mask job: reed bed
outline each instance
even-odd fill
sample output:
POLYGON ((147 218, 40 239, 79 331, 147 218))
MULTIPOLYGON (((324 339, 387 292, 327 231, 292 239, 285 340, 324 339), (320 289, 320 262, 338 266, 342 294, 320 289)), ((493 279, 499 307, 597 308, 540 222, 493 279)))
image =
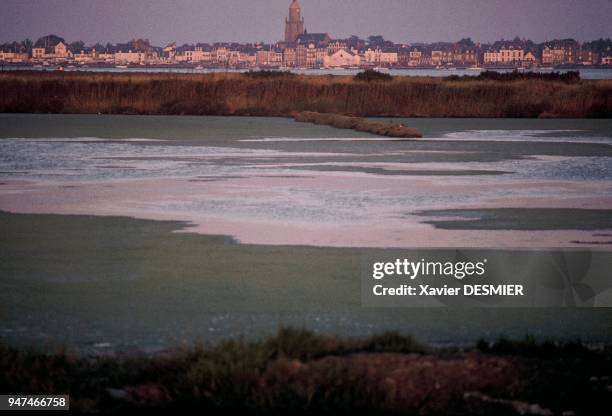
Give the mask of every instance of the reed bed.
POLYGON ((528 79, 494 80, 421 77, 394 77, 390 80, 361 81, 349 76, 318 76, 279 74, 275 76, 257 77, 247 74, 225 73, 204 74, 130 73, 70 73, 52 72, 46 73, 23 71, 0 73, 0 112, 35 113, 72 113, 274 116, 289 116, 297 112, 308 111, 366 117, 537 117, 576 118, 594 117, 605 118, 612 116, 612 80, 580 80, 573 82, 543 79, 528 79))

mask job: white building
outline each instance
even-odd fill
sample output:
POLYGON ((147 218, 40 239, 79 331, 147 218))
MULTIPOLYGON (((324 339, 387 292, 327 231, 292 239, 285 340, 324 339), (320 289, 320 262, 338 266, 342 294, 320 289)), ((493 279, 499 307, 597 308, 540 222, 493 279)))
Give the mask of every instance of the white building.
POLYGON ((28 54, 26 53, 7 51, 0 50, 0 61, 4 62, 13 63, 19 63, 24 62, 28 60, 28 54))
POLYGON ((32 50, 32 58, 35 59, 42 59, 45 57, 46 53, 46 49, 43 47, 34 47, 32 50))
POLYGON ((526 52, 523 57, 523 64, 526 66, 534 65, 537 63, 537 59, 534 53, 530 51, 528 52, 526 52))
POLYGON ((361 59, 359 55, 352 52, 341 49, 331 55, 326 55, 323 59, 323 65, 328 68, 345 67, 359 66, 361 62, 361 59))
POLYGON ((202 47, 195 47, 195 50, 189 50, 177 53, 174 57, 177 62, 211 62, 213 58, 212 53, 203 49, 202 47))
POLYGON ((93 49, 88 51, 84 50, 74 54, 74 59, 76 62, 83 63, 93 62, 93 61, 97 60, 97 54, 95 50, 96 49, 93 49))
POLYGON ((525 52, 521 49, 508 48, 504 48, 497 51, 488 51, 484 53, 484 64, 509 63, 519 63, 523 61, 525 52))
POLYGON ((229 52, 227 48, 222 46, 215 48, 212 53, 213 60, 218 63, 227 63, 229 58, 229 52))
POLYGON ((395 50, 390 50, 378 48, 374 49, 368 48, 364 54, 364 61, 369 64, 373 64, 377 65, 384 64, 392 65, 398 62, 398 52, 395 50))
POLYGON ((146 54, 143 52, 134 52, 130 50, 126 52, 115 52, 114 57, 115 62, 127 64, 131 63, 138 64, 146 61, 146 54))
MULTIPOLYGON (((256 65, 263 66, 278 67, 282 66, 283 62, 283 53, 278 50, 272 49, 270 50, 259 50, 256 52, 255 59, 256 65)), ((249 58, 249 62, 251 62, 253 58, 249 58)))
POLYGON ((54 48, 54 54, 56 58, 68 58, 71 54, 67 47, 63 42, 59 42, 54 48))

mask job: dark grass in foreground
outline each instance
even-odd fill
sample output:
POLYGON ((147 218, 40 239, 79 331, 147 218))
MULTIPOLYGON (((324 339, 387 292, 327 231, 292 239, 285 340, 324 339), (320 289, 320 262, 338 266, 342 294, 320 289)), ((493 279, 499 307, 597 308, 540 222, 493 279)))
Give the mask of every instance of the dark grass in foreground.
POLYGON ((286 116, 302 111, 308 111, 366 117, 382 116, 397 117, 554 117, 561 118, 612 117, 612 80, 576 80, 561 76, 491 75, 458 79, 428 77, 388 76, 370 73, 358 77, 346 76, 314 76, 267 72, 239 74, 232 73, 196 74, 130 73, 65 73, 29 71, 0 73, 0 112, 34 113, 205 115, 286 116))
POLYGON ((495 343, 479 342, 476 349, 466 351, 448 350, 432 350, 418 344, 413 338, 395 333, 387 333, 362 339, 344 339, 316 335, 306 330, 282 329, 277 335, 261 342, 227 341, 208 348, 196 347, 177 350, 151 356, 118 356, 82 357, 64 352, 51 355, 20 351, 0 345, 0 392, 18 394, 71 394, 71 410, 81 412, 100 412, 196 409, 208 413, 236 410, 251 414, 280 414, 288 411, 299 414, 494 414, 605 414, 612 409, 612 353, 609 349, 591 350, 579 343, 557 344, 549 342, 539 345, 532 337, 520 342, 501 340, 495 343))

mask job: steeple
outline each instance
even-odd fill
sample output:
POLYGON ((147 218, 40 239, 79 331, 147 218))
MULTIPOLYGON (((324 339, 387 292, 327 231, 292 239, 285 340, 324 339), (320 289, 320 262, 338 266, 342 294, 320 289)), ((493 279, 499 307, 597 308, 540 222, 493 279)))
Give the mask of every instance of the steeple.
POLYGON ((285 30, 285 42, 295 42, 300 35, 304 33, 304 20, 301 16, 301 8, 299 4, 298 0, 293 0, 290 6, 289 11, 289 15, 285 22, 286 25, 285 30))

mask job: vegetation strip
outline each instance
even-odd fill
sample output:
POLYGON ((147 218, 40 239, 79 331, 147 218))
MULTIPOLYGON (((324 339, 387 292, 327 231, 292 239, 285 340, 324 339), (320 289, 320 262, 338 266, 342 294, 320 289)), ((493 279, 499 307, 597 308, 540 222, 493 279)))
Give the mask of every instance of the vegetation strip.
POLYGON ((321 125, 326 125, 342 129, 352 129, 357 131, 370 133, 383 136, 398 138, 421 138, 422 134, 417 130, 398 123, 390 123, 378 121, 373 121, 358 117, 354 117, 335 114, 320 113, 305 111, 294 115, 295 120, 301 122, 308 122, 321 125))
POLYGON ((191 74, 137 73, 106 73, 14 71, 0 73, 0 112, 19 113, 203 115, 288 116, 305 111, 336 114, 349 114, 359 117, 520 117, 579 118, 612 116, 612 80, 579 80, 566 76, 548 76, 521 74, 454 78, 387 76, 368 73, 356 76, 310 76, 276 72, 191 74))
POLYGON ((134 354, 116 354, 88 357, 64 351, 53 354, 23 351, 0 344, 0 390, 23 394, 70 393, 70 408, 77 413, 103 413, 152 409, 175 410, 199 409, 213 414, 234 410, 249 414, 285 414, 289 411, 299 414, 467 414, 473 415, 580 414, 600 414, 611 406, 609 373, 612 369, 612 356, 608 348, 594 350, 576 342, 561 344, 549 342, 540 343, 529 337, 522 341, 501 340, 494 342, 480 341, 474 349, 433 349, 420 345, 411 337, 391 332, 360 339, 349 339, 314 334, 308 330, 284 328, 276 335, 261 341, 229 340, 209 347, 195 346, 146 355, 134 354))

